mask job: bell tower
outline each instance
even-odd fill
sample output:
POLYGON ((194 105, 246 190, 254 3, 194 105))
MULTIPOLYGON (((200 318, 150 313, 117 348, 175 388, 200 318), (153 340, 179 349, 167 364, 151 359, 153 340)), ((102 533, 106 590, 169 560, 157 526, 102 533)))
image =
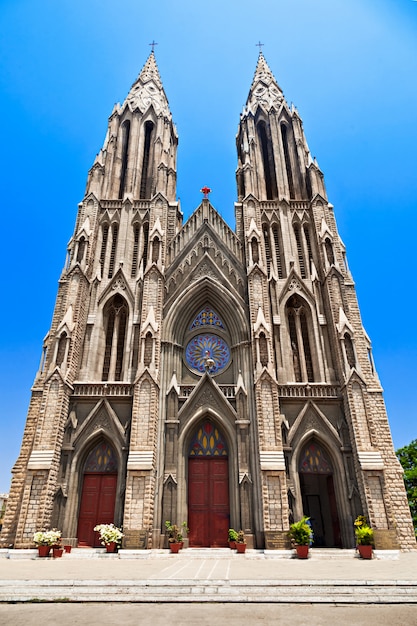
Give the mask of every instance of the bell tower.
MULTIPOLYGON (((101 479, 92 475, 111 471, 113 477, 103 489, 112 491, 102 495, 114 504, 109 521, 141 529, 149 526, 153 503, 152 478, 155 459, 159 388, 160 344, 166 246, 182 223, 182 215, 176 199, 176 161, 178 138, 153 51, 122 104, 116 104, 110 116, 104 144, 89 171, 85 195, 79 206, 74 233, 68 245, 67 261, 61 276, 51 328, 45 339, 42 363, 35 380, 22 450, 14 469, 8 511, 1 539, 18 547, 31 546, 34 529, 44 526, 58 526, 69 540, 77 538, 81 544, 90 545, 95 541, 83 510, 86 490, 94 483, 94 494, 101 490, 101 479), (133 511, 131 498, 133 489, 141 493, 141 506, 133 511), (103 456, 104 451, 110 461, 99 466, 90 459, 103 456)), ((97 505, 103 523, 106 513, 98 500, 97 505)))
POLYGON ((353 281, 347 263, 345 249, 337 230, 333 207, 328 200, 323 177, 316 160, 311 158, 300 117, 295 107, 290 108, 261 51, 254 77, 240 120, 237 136, 238 165, 237 170, 238 202, 236 206, 236 226, 238 235, 245 243, 254 372, 261 479, 265 496, 263 510, 266 545, 270 533, 279 535, 291 519, 300 519, 303 513, 311 517, 316 546, 349 546, 351 541, 353 519, 360 513, 367 515, 376 531, 377 541, 381 547, 412 546, 413 540, 403 487, 402 472, 394 452, 379 380, 373 364, 370 341, 362 324, 353 281), (397 506, 397 493, 401 493, 401 508, 397 506))

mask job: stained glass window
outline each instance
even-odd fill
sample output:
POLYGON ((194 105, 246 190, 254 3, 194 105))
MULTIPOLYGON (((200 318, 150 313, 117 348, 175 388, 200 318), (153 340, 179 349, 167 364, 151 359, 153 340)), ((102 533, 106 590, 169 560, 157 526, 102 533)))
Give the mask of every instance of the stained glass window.
POLYGON ((193 439, 190 447, 189 456, 228 456, 227 446, 220 432, 217 427, 213 425, 210 421, 206 421, 203 425, 199 427, 193 439))
POLYGON ((218 328, 225 329, 225 327, 222 321, 216 312, 207 305, 196 317, 193 321, 190 327, 190 330, 204 326, 214 326, 218 328))
POLYGON ((331 465, 321 447, 314 442, 312 442, 306 446, 301 457, 299 467, 299 471, 303 473, 330 474, 333 473, 331 465))
POLYGON ((190 340, 186 347, 185 356, 186 361, 190 368, 200 373, 204 373, 207 370, 211 374, 215 374, 224 369, 228 364, 230 360, 230 349, 224 340, 216 335, 207 333, 198 335, 190 340))
POLYGON ((117 472, 117 460, 113 449, 107 442, 101 441, 90 453, 86 461, 84 472, 93 473, 113 473, 117 472))

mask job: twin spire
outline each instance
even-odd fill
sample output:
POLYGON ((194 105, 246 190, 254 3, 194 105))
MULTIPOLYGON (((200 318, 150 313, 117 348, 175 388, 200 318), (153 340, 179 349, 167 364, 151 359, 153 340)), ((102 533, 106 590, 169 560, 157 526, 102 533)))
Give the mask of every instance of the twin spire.
MULTIPOLYGON (((167 100, 153 50, 152 50, 136 81, 132 86, 126 99, 132 109, 139 108, 142 113, 152 104, 157 114, 161 114, 171 117, 167 100)), ((260 51, 254 76, 246 104, 244 114, 250 111, 254 114, 259 105, 268 111, 273 107, 278 108, 284 100, 284 95, 266 61, 262 51, 260 51)))

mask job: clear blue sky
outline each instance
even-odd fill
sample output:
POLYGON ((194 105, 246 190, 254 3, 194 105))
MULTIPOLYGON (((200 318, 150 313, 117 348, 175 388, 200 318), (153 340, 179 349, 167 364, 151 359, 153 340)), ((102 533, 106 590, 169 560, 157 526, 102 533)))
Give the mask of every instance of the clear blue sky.
POLYGON ((289 103, 293 101, 302 117, 309 147, 321 167, 356 284, 364 325, 373 343, 375 361, 382 382, 396 449, 417 437, 415 388, 417 384, 416 282, 414 237, 417 229, 417 0, 268 0, 212 0, 208 2, 160 0, 151 4, 134 0, 41 0, 1 0, 0 27, 0 108, 2 123, 1 175, 0 179, 2 239, 0 250, 3 294, 0 310, 0 492, 9 490, 11 468, 18 456, 32 384, 39 363, 43 339, 49 328, 60 274, 89 169, 104 140, 108 119, 115 101, 123 101, 149 54, 149 41, 157 40, 156 57, 180 139, 178 162, 178 192, 186 218, 200 203, 199 189, 206 184, 212 188, 211 202, 233 228, 234 218, 236 152, 235 137, 240 112, 246 100, 256 64, 259 39, 265 44, 263 52, 289 103))

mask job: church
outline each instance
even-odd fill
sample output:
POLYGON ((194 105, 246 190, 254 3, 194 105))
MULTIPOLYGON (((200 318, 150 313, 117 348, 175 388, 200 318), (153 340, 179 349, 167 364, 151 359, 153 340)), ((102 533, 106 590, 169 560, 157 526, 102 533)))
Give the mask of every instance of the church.
POLYGON ((0 542, 2 546, 32 547, 34 531, 55 527, 61 530, 65 542, 74 546, 100 546, 95 525, 113 522, 124 529, 124 549, 152 549, 165 547, 165 520, 189 526, 188 547, 226 547, 229 528, 243 529, 250 549, 287 549, 289 524, 307 514, 311 519, 316 547, 351 548, 355 545, 353 521, 359 513, 367 516, 374 530, 376 549, 415 549, 415 539, 400 465, 395 455, 381 387, 372 357, 371 342, 362 324, 353 281, 320 168, 310 154, 297 108, 289 106, 261 51, 237 131, 237 195, 234 231, 210 203, 210 188, 202 188, 202 202, 185 222, 176 193, 178 137, 153 50, 122 105, 116 104, 110 115, 106 139, 90 170, 59 285, 51 326, 44 340, 41 364, 35 378, 20 455, 13 469, 12 485, 0 542))

